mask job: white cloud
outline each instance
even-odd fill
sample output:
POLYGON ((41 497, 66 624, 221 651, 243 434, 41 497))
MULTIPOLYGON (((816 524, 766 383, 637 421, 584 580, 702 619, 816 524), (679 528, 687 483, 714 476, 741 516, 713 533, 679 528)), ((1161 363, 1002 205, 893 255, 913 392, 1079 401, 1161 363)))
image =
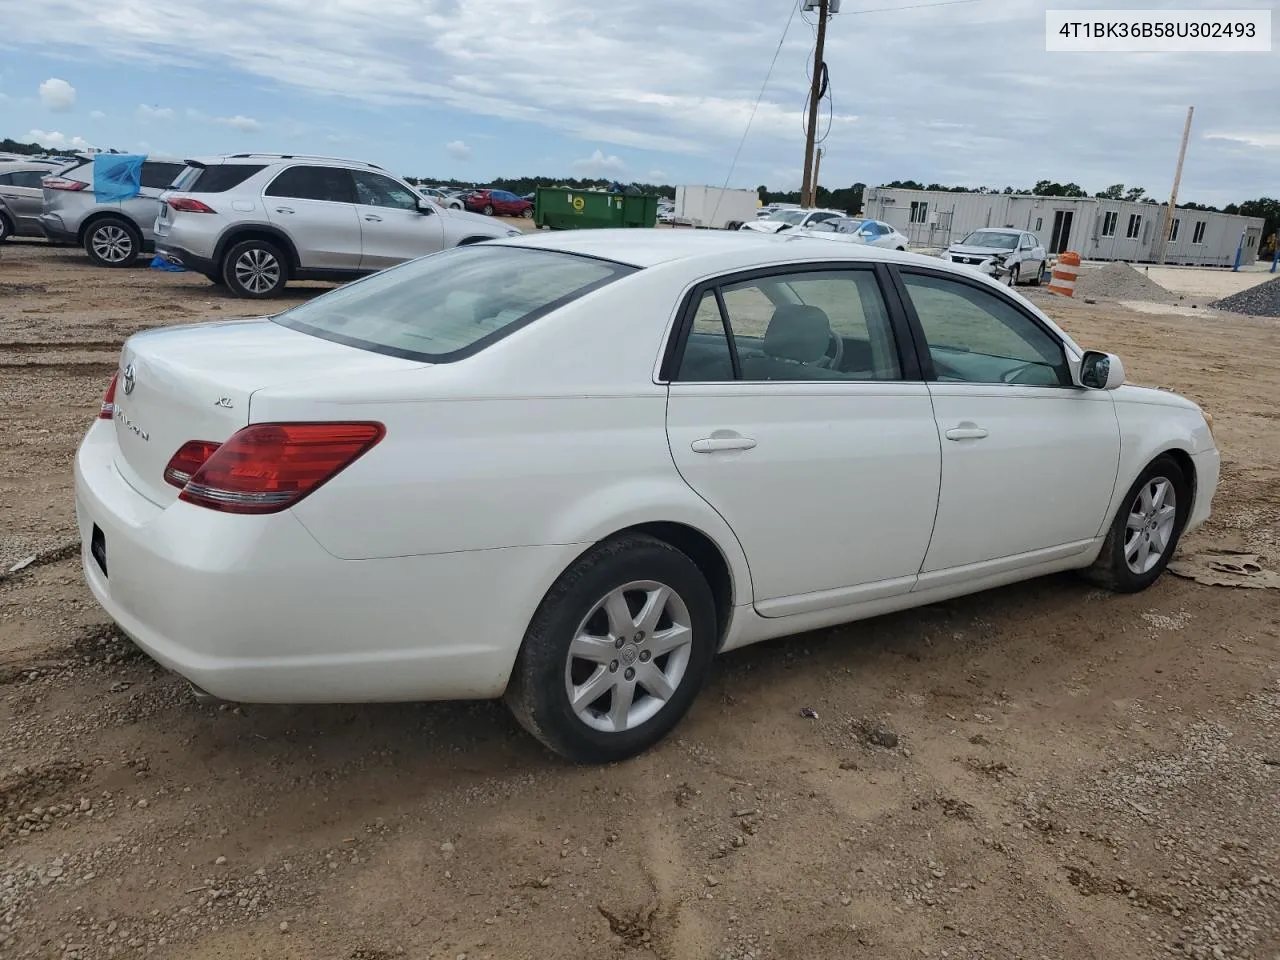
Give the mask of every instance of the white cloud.
POLYGON ((1247 132, 1243 133, 1220 133, 1206 134, 1204 139, 1226 141, 1244 144, 1253 147, 1268 149, 1280 149, 1280 132, 1247 132))
POLYGON ((46 131, 38 129, 31 129, 24 139, 29 142, 35 142, 47 147, 60 150, 87 150, 92 148, 91 144, 80 136, 68 136, 60 131, 46 131))
POLYGON ((42 105, 51 112, 68 112, 74 107, 76 99, 76 90, 72 85, 63 79, 51 78, 39 84, 39 97, 42 105))
POLYGON ((140 104, 137 109, 136 115, 139 122, 148 123, 154 121, 169 121, 173 120, 175 116, 175 112, 172 108, 166 107, 158 107, 144 104, 140 104))
POLYGON ((99 120, 105 119, 107 115, 106 113, 100 110, 91 111, 90 116, 92 119, 99 120))
POLYGON ((659 169, 651 169, 648 173, 648 178, 652 181, 657 182, 666 178, 668 174, 665 170, 659 169))
POLYGON ((452 159, 460 161, 470 161, 473 157, 473 152, 471 147, 463 141, 459 140, 455 140, 446 144, 445 151, 452 159))
POLYGON ((599 177, 607 175, 616 175, 626 172, 626 163, 616 155, 605 155, 598 147, 591 156, 576 160, 572 164, 573 172, 591 177, 599 177))
POLYGON ((238 114, 234 116, 217 118, 215 122, 241 132, 253 133, 258 132, 262 129, 262 124, 256 119, 238 114))

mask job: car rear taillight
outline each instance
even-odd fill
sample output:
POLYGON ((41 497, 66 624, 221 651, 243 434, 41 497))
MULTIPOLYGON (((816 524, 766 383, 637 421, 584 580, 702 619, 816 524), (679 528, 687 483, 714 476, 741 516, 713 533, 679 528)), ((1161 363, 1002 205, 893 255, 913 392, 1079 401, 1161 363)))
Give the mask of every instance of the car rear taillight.
POLYGON ((41 179, 42 187, 54 190, 71 191, 73 192, 85 190, 89 185, 88 183, 68 178, 54 176, 41 179))
POLYGON ((204 203, 196 199, 185 197, 174 197, 167 200, 167 204, 172 210, 184 212, 213 214, 215 211, 204 203))
POLYGON ((213 510, 242 514, 269 514, 289 508, 339 473, 380 441, 386 432, 382 424, 373 422, 335 422, 327 423, 288 423, 254 424, 240 430, 213 452, 186 484, 178 499, 213 510))
POLYGON ((112 420, 114 416, 115 406, 115 399, 118 377, 118 371, 112 375, 112 376, 103 397, 99 414, 97 419, 112 420))
POLYGON ((165 482, 182 489, 221 445, 217 442, 194 440, 186 443, 174 454, 164 470, 163 477, 165 482))

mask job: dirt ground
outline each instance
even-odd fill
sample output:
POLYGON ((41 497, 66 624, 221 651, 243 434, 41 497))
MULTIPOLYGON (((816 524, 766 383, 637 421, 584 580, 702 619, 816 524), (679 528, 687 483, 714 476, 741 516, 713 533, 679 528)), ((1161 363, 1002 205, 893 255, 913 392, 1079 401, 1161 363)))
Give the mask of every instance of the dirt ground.
MULTIPOLYGON (((300 708, 204 705, 115 632, 81 581, 70 473, 74 449, 97 407, 124 337, 138 328, 251 313, 197 276, 92 268, 81 253, 13 242, 0 255, 0 849, 0 957, 339 960, 529 958, 757 958, 1280 958, 1280 591, 1206 586, 1169 575, 1142 596, 1104 595, 1069 576, 1053 577, 844 628, 789 638, 725 656, 677 735, 638 760, 603 768, 573 768, 549 756, 494 703, 300 708), (2 572, 32 553, 41 559, 11 576, 2 572)), ((1031 291, 1083 343, 1119 352, 1133 381, 1180 390, 1211 410, 1226 464, 1212 519, 1181 550, 1246 549, 1280 567, 1280 330, 1276 322, 1207 313, 1191 317, 1064 301, 1031 291)))

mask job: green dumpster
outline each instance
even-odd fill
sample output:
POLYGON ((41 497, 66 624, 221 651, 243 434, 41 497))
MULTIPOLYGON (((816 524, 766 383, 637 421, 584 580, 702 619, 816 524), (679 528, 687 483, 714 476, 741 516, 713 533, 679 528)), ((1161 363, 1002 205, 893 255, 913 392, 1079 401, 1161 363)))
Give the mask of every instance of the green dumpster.
POLYGON ((535 196, 535 223, 539 228, 564 229, 636 227, 650 228, 656 226, 658 197, 654 195, 633 195, 590 190, 577 190, 558 188, 537 188, 535 196))

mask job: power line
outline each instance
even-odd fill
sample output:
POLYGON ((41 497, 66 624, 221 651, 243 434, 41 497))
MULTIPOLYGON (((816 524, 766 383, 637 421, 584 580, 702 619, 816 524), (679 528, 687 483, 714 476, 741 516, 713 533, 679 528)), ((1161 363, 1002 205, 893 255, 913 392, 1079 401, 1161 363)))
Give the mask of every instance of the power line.
POLYGON ((733 158, 721 192, 718 196, 711 219, 714 223, 725 190, 727 190, 753 121, 777 62, 796 13, 800 5, 794 1, 791 5, 791 10, 784 27, 758 95, 752 108, 743 134, 733 158))
POLYGON ((840 16, 869 14, 873 13, 888 12, 954 5, 977 2, 981 0, 935 0, 929 2, 890 7, 873 8, 858 10, 841 10, 840 16))

